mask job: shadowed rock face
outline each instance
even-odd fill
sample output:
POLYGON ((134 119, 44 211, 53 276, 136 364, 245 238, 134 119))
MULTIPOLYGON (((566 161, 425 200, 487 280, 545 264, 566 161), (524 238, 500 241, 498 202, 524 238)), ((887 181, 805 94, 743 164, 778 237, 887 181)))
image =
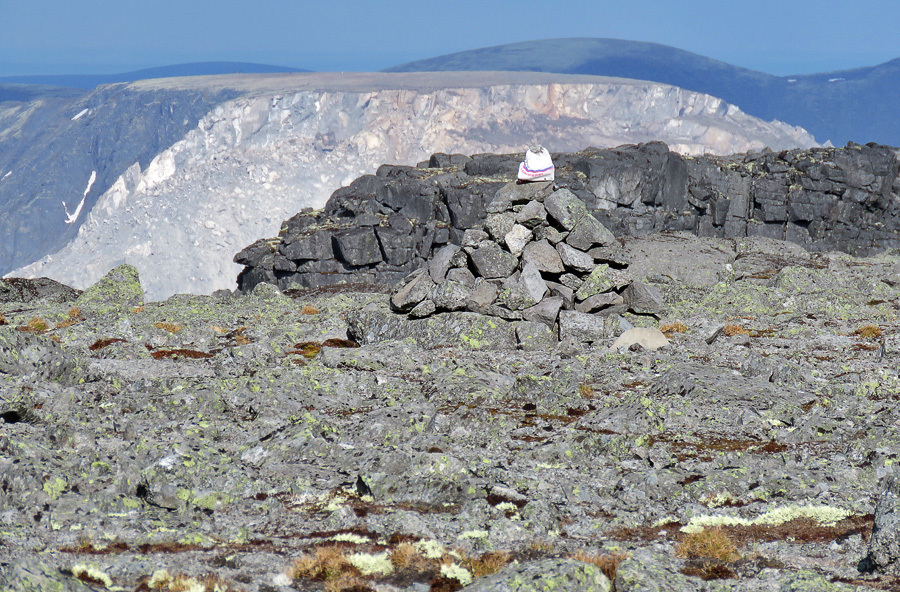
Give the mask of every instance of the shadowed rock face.
MULTIPOLYGON (((575 153, 553 154, 557 170, 554 184, 510 185, 523 154, 465 156, 438 154, 416 167, 382 166, 376 175, 364 176, 334 193, 322 211, 304 211, 284 222, 278 239, 260 239, 236 255, 234 261, 245 266, 238 279, 239 290, 248 291, 261 282, 274 283, 283 289, 360 281, 392 284, 419 267, 436 252, 449 244, 462 245, 466 229, 484 228, 503 240, 517 223, 516 212, 498 215, 514 197, 522 207, 540 192, 563 188, 582 201, 601 225, 621 238, 665 231, 687 231, 702 237, 725 238, 757 237, 791 241, 811 251, 838 250, 862 256, 900 247, 900 165, 895 148, 875 145, 752 153, 723 157, 685 157, 668 150, 663 143, 650 143, 603 150, 590 149, 575 153)), ((548 239, 554 246, 566 232, 565 246, 555 250, 568 257, 603 245, 591 234, 600 230, 570 227, 558 222, 556 228, 548 226, 536 240, 548 239)), ((502 257, 488 257, 488 250, 473 254, 469 268, 479 276, 481 266, 500 266, 502 257)), ((624 261, 609 249, 585 261, 588 271, 596 260, 621 265, 624 261)), ((541 213, 524 211, 519 222, 539 221, 541 213)), ((543 258, 540 265, 552 266, 560 264, 543 258)))
POLYGON ((235 91, 217 90, 212 92, 159 90, 139 91, 120 84, 103 87, 73 99, 45 98, 27 103, 9 102, 0 104, 0 275, 61 249, 75 237, 79 228, 100 197, 131 167, 146 168, 155 156, 179 140, 217 104, 236 96, 235 91))

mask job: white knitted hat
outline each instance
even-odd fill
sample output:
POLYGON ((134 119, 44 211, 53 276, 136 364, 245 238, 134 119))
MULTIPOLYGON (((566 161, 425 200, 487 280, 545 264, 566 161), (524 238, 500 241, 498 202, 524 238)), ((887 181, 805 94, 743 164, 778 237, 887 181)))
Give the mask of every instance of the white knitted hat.
POLYGON ((554 180, 555 174, 555 169, 549 151, 538 145, 530 148, 526 153, 524 162, 520 163, 518 173, 518 179, 526 181, 550 181, 554 180))

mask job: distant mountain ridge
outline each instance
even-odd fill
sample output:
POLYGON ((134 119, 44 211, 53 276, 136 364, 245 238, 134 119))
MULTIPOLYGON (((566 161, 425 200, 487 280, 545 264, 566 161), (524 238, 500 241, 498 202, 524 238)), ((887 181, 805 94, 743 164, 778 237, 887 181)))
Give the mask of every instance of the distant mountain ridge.
POLYGON ((820 142, 830 141, 838 146, 850 141, 900 145, 900 110, 896 98, 900 93, 900 58, 872 67, 805 75, 777 76, 740 67, 672 47, 653 43, 597 38, 570 38, 529 41, 471 50, 403 64, 384 70, 388 72, 505 70, 550 72, 621 77, 659 82, 716 96, 738 106, 747 113, 765 120, 775 119, 805 128, 820 142))
POLYGON ((384 163, 414 164, 434 153, 513 153, 538 140, 555 152, 659 140, 684 154, 727 153, 814 145, 814 139, 802 129, 757 120, 717 98, 661 84, 619 79, 529 72, 452 73, 254 74, 163 79, 102 86, 60 110, 0 105, 0 274, 10 271, 52 277, 80 286, 101 276, 124 260, 140 267, 148 298, 161 299, 178 292, 206 293, 231 286, 241 267, 232 262, 234 253, 257 238, 277 234, 281 221, 305 207, 320 207, 335 190, 384 163), (23 155, 22 130, 36 130, 23 155), (46 255, 38 264, 20 268, 46 255))
POLYGON ((310 72, 310 70, 264 64, 240 62, 195 62, 157 67, 116 74, 43 75, 32 75, 0 77, 0 102, 13 99, 4 99, 2 86, 8 84, 41 85, 59 87, 69 87, 81 89, 92 89, 102 84, 130 82, 146 79, 248 73, 273 73, 310 72))

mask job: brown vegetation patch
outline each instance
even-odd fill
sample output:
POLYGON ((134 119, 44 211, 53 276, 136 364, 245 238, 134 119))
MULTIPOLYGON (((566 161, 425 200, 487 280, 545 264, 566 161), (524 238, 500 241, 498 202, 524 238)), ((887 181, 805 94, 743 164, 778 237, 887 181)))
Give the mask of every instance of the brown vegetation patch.
POLYGON ((502 503, 510 503, 514 505, 519 509, 523 508, 528 502, 527 500, 515 499, 505 496, 491 493, 486 497, 486 501, 493 507, 494 507, 502 503))
POLYGON ((16 327, 18 331, 35 334, 40 334, 49 330, 50 328, 49 324, 41 317, 33 317, 25 325, 16 327))
POLYGON ((513 561, 514 557, 512 553, 505 551, 500 551, 496 552, 489 552, 477 557, 464 557, 460 564, 472 574, 473 578, 479 578, 491 575, 499 571, 513 561))
POLYGON ((878 325, 864 325, 853 331, 853 335, 855 335, 859 338, 866 339, 876 339, 882 336, 883 331, 878 325))
POLYGON ((234 345, 248 345, 254 341, 247 336, 243 333, 249 328, 245 326, 241 326, 226 334, 226 338, 232 340, 234 345))
POLYGON ((688 331, 688 327, 684 324, 680 322, 674 322, 670 323, 664 324, 659 327, 659 330, 666 335, 666 337, 671 339, 676 333, 685 333, 688 331))
POLYGON ((879 345, 864 343, 858 343, 853 345, 853 349, 857 351, 874 351, 879 349, 879 345))
POLYGON ((108 339, 100 339, 96 341, 87 348, 93 352, 98 351, 115 343, 127 343, 126 339, 116 338, 112 338, 108 339))
POLYGON ((739 576, 724 562, 712 559, 693 559, 687 561, 684 568, 680 570, 682 574, 699 578, 705 581, 721 579, 737 578, 739 576))
POLYGON ((214 357, 213 353, 204 352, 195 350, 183 349, 172 349, 168 350, 162 350, 152 351, 151 355, 154 359, 173 358, 205 359, 214 357))
POLYGON ((615 580, 615 577, 619 564, 629 556, 622 553, 605 553, 597 554, 580 551, 573 554, 567 555, 567 558, 594 565, 600 569, 601 571, 611 582, 615 580))
POLYGON ((155 327, 166 331, 170 333, 174 334, 180 331, 183 327, 175 323, 165 322, 157 322, 152 325, 155 327))
POLYGON ((510 439, 532 443, 538 442, 543 442, 549 439, 549 437, 533 436, 526 435, 522 436, 518 435, 513 435, 510 439))
POLYGON ((335 545, 317 547, 313 553, 304 553, 293 562, 287 575, 293 580, 308 579, 318 581, 333 581, 344 575, 361 576, 361 572, 347 559, 342 549, 335 545))
POLYGON ((828 543, 858 534, 867 542, 874 524, 874 514, 851 516, 830 525, 822 525, 809 518, 799 518, 777 525, 722 525, 696 534, 720 540, 704 541, 695 535, 684 535, 680 531, 684 524, 675 522, 653 527, 649 526, 625 527, 610 530, 606 534, 614 539, 633 542, 649 542, 659 540, 661 536, 668 540, 679 541, 675 551, 686 557, 702 557, 700 553, 705 552, 723 561, 735 561, 723 559, 727 556, 727 544, 721 538, 727 538, 736 548, 749 543, 776 541, 785 541, 799 544, 814 543, 828 543), (717 535, 709 535, 715 530, 717 535))
POLYGON ((164 553, 168 554, 181 553, 193 551, 209 551, 213 548, 202 547, 195 544, 185 544, 177 542, 169 542, 165 543, 145 543, 137 546, 139 553, 164 553))
POLYGON ((624 541, 641 542, 648 542, 657 541, 662 537, 669 539, 674 539, 680 528, 684 526, 681 522, 671 522, 656 526, 621 527, 612 529, 606 533, 611 538, 624 541))
POLYGON ((205 592, 240 592, 239 588, 233 587, 229 582, 214 574, 196 577, 185 574, 166 574, 162 576, 142 576, 134 592, 186 592, 190 590, 201 590, 205 592))
POLYGON ((342 348, 356 348, 360 347, 357 342, 350 340, 336 338, 332 338, 321 342, 310 341, 293 344, 295 349, 287 352, 287 355, 300 355, 308 359, 314 358, 320 352, 323 347, 342 348))
POLYGON ((66 328, 74 325, 84 320, 84 317, 80 308, 78 307, 72 307, 68 312, 66 318, 55 325, 54 329, 66 328))
POLYGON ((60 547, 59 551, 65 553, 85 555, 101 555, 116 554, 126 552, 130 549, 129 544, 122 542, 117 542, 107 545, 99 547, 95 547, 93 543, 89 541, 81 541, 77 547, 60 547))
POLYGON ((725 526, 721 528, 727 532, 732 539, 741 543, 749 541, 774 541, 783 540, 800 543, 829 543, 835 540, 858 534, 862 536, 864 540, 868 540, 874 524, 874 514, 848 517, 830 526, 822 525, 809 518, 799 518, 777 525, 725 526))
POLYGON ((750 331, 744 329, 741 325, 731 324, 726 324, 722 330, 722 332, 724 335, 729 337, 739 335, 750 335, 750 331))
POLYGON ((740 556, 735 542, 723 527, 715 527, 710 529, 705 529, 699 532, 684 535, 675 547, 676 557, 690 559, 712 559, 724 562, 736 561, 740 556))
MULTIPOLYGON (((658 443, 664 443, 670 445, 673 453, 679 462, 696 457, 704 453, 715 452, 747 452, 757 454, 768 454, 782 452, 788 450, 789 446, 772 441, 766 442, 756 440, 737 440, 699 434, 692 434, 699 440, 695 442, 686 442, 669 433, 650 435, 648 442, 648 448, 658 443)), ((702 459, 711 460, 708 456, 702 459)))

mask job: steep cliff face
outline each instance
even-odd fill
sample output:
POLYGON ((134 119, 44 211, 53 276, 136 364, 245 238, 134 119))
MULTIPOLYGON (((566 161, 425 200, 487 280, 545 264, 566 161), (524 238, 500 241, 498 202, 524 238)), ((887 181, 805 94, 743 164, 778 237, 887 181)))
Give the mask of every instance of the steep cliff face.
POLYGON ((277 234, 281 221, 302 208, 322 206, 334 190, 383 163, 414 164, 432 153, 516 152, 537 140, 556 152, 659 139, 684 154, 737 152, 768 146, 778 148, 814 146, 814 139, 799 128, 757 120, 716 98, 658 84, 583 77, 544 82, 491 84, 470 75, 441 84, 413 84, 424 75, 381 75, 394 88, 378 89, 379 77, 367 74, 365 88, 356 89, 350 80, 323 90, 290 85, 304 77, 284 77, 277 85, 260 85, 258 91, 218 105, 178 142, 155 157, 149 166, 131 166, 98 201, 73 242, 60 252, 12 274, 51 277, 75 286, 87 286, 122 260, 140 267, 149 298, 158 300, 177 292, 207 293, 220 288, 232 288, 240 267, 231 261, 234 253, 257 237, 277 234))
POLYGON ((0 102, 0 275, 58 250, 74 238, 80 225, 99 197, 134 163, 146 168, 152 158, 181 138, 215 105, 236 95, 234 91, 220 89, 203 92, 192 90, 136 89, 119 84, 100 88, 81 97, 71 98, 46 97, 30 102, 0 102))

